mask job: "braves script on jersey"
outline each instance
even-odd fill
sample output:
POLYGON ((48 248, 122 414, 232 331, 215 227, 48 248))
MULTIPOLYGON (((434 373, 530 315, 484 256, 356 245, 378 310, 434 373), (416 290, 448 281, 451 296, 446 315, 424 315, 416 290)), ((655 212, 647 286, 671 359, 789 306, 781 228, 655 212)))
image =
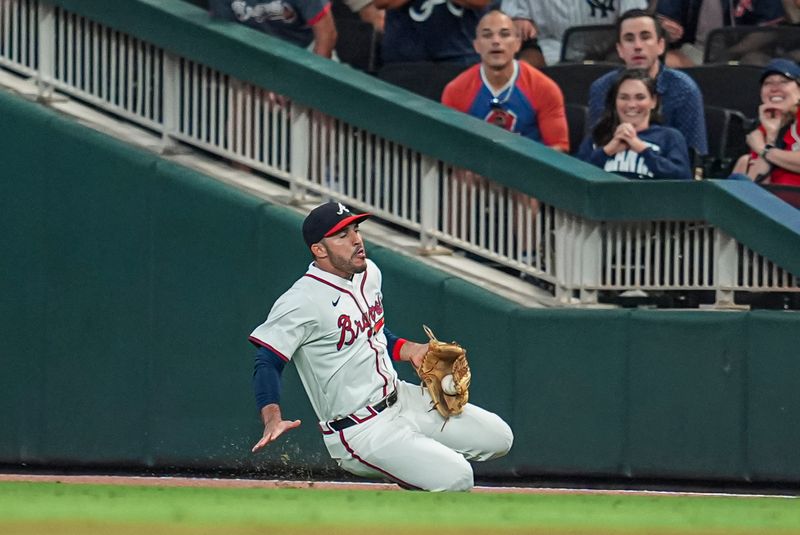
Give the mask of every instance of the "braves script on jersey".
POLYGON ((321 421, 336 419, 355 413, 387 396, 394 388, 397 376, 388 353, 386 339, 383 333, 384 315, 381 291, 381 273, 374 263, 368 259, 366 270, 349 281, 310 265, 307 272, 274 304, 266 322, 255 329, 250 337, 253 342, 272 349, 286 360, 294 362, 314 410, 321 421))

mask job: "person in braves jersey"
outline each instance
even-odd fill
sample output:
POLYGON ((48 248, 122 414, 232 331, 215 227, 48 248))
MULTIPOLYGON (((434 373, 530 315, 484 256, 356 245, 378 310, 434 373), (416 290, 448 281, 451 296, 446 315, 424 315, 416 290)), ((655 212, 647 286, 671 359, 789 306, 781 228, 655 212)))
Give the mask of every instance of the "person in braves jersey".
POLYGON ((569 151, 569 139, 563 95, 557 84, 540 71, 528 64, 513 59, 520 46, 520 40, 510 17, 498 10, 492 10, 481 18, 473 45, 481 58, 481 62, 464 71, 446 86, 442 95, 443 104, 564 152, 569 151))
POLYGON ((335 24, 331 12, 330 0, 209 0, 209 12, 213 16, 232 21, 237 21, 245 25, 311 50, 315 54, 328 58, 332 57, 337 39, 335 24))
POLYGON ((293 361, 316 414, 326 448, 340 467, 358 476, 389 479, 404 488, 434 491, 468 490, 474 485, 472 468, 468 461, 486 461, 507 454, 513 442, 512 430, 499 416, 471 404, 465 405, 463 413, 446 421, 432 408, 427 389, 399 380, 392 360, 407 361, 418 367, 428 347, 396 336, 386 328, 381 273, 376 264, 369 260, 357 226, 371 214, 353 214, 341 203, 329 202, 312 209, 303 224, 303 237, 314 259, 306 272, 274 303, 265 322, 253 331, 249 340, 257 347, 253 387, 264 426, 263 437, 252 447, 255 453, 288 431, 300 425, 300 420, 284 420, 280 406, 280 376, 286 362, 293 361))

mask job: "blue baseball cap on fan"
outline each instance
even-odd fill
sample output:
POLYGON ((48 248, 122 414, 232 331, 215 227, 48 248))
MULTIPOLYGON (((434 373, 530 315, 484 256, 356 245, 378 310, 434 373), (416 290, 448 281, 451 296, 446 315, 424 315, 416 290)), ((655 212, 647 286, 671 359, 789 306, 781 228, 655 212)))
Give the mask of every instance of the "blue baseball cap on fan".
POLYGON ((788 59, 778 58, 770 61, 764 68, 761 75, 760 81, 762 84, 766 77, 772 74, 779 74, 789 79, 796 81, 800 81, 800 66, 793 61, 788 59))
POLYGON ((304 240, 309 247, 327 237, 332 235, 347 226, 354 223, 358 223, 370 217, 371 213, 354 214, 346 207, 342 203, 331 201, 316 207, 311 211, 305 219, 302 228, 304 240))

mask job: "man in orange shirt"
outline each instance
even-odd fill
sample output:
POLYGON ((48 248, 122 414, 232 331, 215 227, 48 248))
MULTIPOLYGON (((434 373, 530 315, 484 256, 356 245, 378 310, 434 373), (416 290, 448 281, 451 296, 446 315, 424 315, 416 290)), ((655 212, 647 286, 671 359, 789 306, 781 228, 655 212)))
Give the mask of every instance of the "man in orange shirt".
POLYGON ((478 25, 473 46, 481 57, 481 63, 467 69, 447 85, 442 96, 443 104, 487 121, 563 152, 569 151, 569 139, 563 95, 557 84, 540 71, 524 62, 518 62, 514 58, 520 47, 520 40, 510 17, 498 10, 492 10, 482 17, 478 25))

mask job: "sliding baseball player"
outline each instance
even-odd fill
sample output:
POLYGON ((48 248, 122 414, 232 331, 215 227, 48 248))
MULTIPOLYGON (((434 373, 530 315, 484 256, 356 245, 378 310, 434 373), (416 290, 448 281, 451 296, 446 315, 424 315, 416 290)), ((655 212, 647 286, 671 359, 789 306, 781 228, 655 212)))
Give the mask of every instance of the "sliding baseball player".
POLYGON ((254 330, 249 340, 257 346, 253 389, 264 426, 262 438, 252 447, 255 453, 302 422, 283 418, 280 404, 281 374, 286 363, 293 361, 315 412, 327 451, 343 469, 362 477, 389 479, 404 488, 437 491, 471 489, 474 483, 470 461, 487 461, 507 454, 513 442, 512 430, 500 417, 466 401, 470 375, 460 345, 439 343, 430 333, 431 341, 425 345, 397 337, 386 328, 381 271, 368 257, 358 227, 371 214, 353 214, 341 203, 328 202, 312 210, 303 222, 303 237, 314 259, 305 274, 275 302, 265 322, 254 330), (409 361, 419 372, 425 387, 399 380, 392 361, 409 361))

